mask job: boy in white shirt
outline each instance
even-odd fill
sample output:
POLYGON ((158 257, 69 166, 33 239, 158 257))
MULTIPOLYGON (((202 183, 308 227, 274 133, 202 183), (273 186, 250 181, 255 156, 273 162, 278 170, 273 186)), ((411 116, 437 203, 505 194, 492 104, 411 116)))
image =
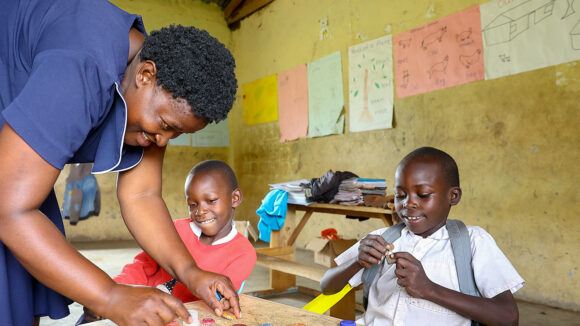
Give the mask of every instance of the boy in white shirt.
POLYGON ((371 283, 366 311, 360 323, 379 326, 398 325, 471 325, 472 320, 489 325, 517 325, 519 317, 517 305, 512 294, 526 284, 489 234, 478 226, 468 226, 472 257, 472 268, 476 285, 481 297, 467 295, 460 292, 454 256, 445 224, 451 207, 459 203, 462 193, 459 183, 459 175, 456 163, 447 153, 431 147, 422 147, 408 154, 398 165, 395 176, 395 211, 405 224, 400 237, 390 245, 381 236, 386 228, 375 230, 335 259, 338 266, 328 270, 321 281, 322 291, 326 294, 337 293, 348 283, 354 287, 361 284, 363 270, 385 258, 396 259, 395 264, 384 264, 371 283))

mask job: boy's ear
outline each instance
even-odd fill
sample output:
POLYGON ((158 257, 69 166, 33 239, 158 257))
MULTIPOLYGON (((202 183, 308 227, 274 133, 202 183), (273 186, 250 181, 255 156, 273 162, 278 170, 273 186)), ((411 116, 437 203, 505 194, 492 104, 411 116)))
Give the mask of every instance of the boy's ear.
POLYGON ((462 194, 462 191, 460 187, 452 187, 449 192, 450 206, 452 206, 456 205, 460 202, 462 194))
POLYGON ((237 207, 241 204, 243 197, 243 195, 240 189, 238 188, 236 188, 232 193, 232 208, 236 208, 237 207))

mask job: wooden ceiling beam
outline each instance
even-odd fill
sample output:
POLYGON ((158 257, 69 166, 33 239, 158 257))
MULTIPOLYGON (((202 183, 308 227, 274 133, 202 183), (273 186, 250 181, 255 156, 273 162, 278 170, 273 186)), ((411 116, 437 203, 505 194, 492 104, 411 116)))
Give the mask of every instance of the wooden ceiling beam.
POLYGON ((224 10, 224 15, 227 23, 230 25, 250 15, 261 8, 273 1, 274 0, 231 0, 224 10))

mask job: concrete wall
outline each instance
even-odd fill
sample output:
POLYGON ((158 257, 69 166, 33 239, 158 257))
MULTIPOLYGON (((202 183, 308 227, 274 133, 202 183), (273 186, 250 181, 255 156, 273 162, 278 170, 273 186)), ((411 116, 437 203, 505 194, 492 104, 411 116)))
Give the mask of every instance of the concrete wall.
MULTIPOLYGON (((394 129, 329 136, 279 144, 278 122, 248 126, 243 123, 241 101, 237 101, 230 115, 233 159, 245 196, 240 214, 257 222, 255 210, 268 190, 267 184, 322 176, 328 169, 352 171, 363 177, 387 178, 391 194, 395 166, 406 153, 420 146, 434 146, 449 152, 458 161, 464 194, 462 201, 451 213, 451 217, 463 219, 469 224, 480 225, 489 231, 528 283, 517 294, 517 298, 580 310, 579 264, 580 224, 576 215, 580 208, 580 194, 574 190, 580 172, 578 144, 580 140, 578 102, 580 83, 580 66, 574 62, 489 81, 480 81, 402 99, 395 99, 394 129)), ((240 85, 308 62, 341 50, 343 67, 344 101, 348 104, 348 46, 389 34, 397 34, 486 1, 460 0, 419 0, 415 1, 359 0, 276 0, 257 13, 243 20, 232 36, 234 53, 237 61, 240 85), (328 38, 321 40, 319 36, 323 19, 328 22, 328 38)), ((345 236, 359 238, 382 224, 376 221, 357 222, 328 215, 314 215, 296 242, 301 247, 324 228, 333 227, 345 236)))
MULTIPOLYGON (((348 132, 348 118, 344 134, 279 144, 278 122, 246 126, 242 120, 241 91, 230 116, 230 148, 205 148, 169 147, 164 170, 164 195, 174 219, 187 215, 182 187, 185 175, 195 163, 208 158, 222 159, 232 163, 244 194, 244 203, 236 212, 236 219, 250 219, 255 226, 259 220, 255 212, 268 189, 267 184, 320 176, 328 170, 349 170, 367 178, 387 178, 391 194, 395 165, 408 152, 420 146, 434 146, 449 152, 458 161, 464 195, 461 203, 451 211, 451 216, 488 229, 528 284, 516 294, 518 298, 580 311, 579 263, 580 225, 575 215, 580 209, 580 194, 573 190, 580 173, 578 144, 580 140, 578 107, 580 66, 574 62, 489 81, 480 81, 411 97, 395 100, 394 129, 355 133, 348 132)), ((229 32, 218 7, 195 0, 146 0, 142 1, 114 0, 121 8, 141 14, 149 30, 172 23, 192 24, 206 29, 232 49, 237 62, 237 74, 240 85, 314 60, 336 51, 342 52, 345 109, 348 117, 347 47, 388 34, 397 34, 485 1, 463 0, 404 1, 384 0, 276 0, 258 12, 242 21, 237 29, 229 32), (319 40, 322 19, 328 22, 328 38, 319 40)), ((67 229, 70 240, 130 239, 120 217, 115 192, 115 175, 97 176, 103 193, 102 214, 67 229)), ((358 238, 383 225, 376 221, 355 222, 334 216, 320 214, 312 217, 296 243, 300 247, 325 228, 335 226, 344 236, 358 238)), ((64 190, 65 170, 56 188, 60 199, 64 190)))

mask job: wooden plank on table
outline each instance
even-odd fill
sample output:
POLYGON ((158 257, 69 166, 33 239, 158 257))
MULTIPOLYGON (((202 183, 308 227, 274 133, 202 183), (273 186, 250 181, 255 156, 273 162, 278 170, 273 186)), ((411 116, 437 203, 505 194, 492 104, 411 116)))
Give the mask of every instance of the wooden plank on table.
POLYGON ((202 301, 197 301, 184 304, 189 309, 197 310, 199 319, 208 318, 213 318, 216 322, 216 326, 231 326, 236 324, 257 325, 268 323, 275 325, 291 325, 295 323, 301 323, 305 325, 328 326, 338 326, 341 320, 333 317, 319 314, 298 308, 279 303, 242 294, 239 294, 240 306, 242 310, 242 319, 227 320, 223 318, 215 316, 212 310, 202 301))
POLYGON ((304 205, 288 204, 288 208, 293 208, 294 210, 318 212, 321 213, 327 213, 341 215, 346 215, 359 217, 363 217, 385 219, 390 220, 392 210, 383 208, 363 206, 350 206, 333 204, 317 203, 308 205, 304 205))
POLYGON ((303 277, 319 282, 327 269, 325 268, 311 266, 280 258, 266 255, 258 253, 257 264, 276 270, 291 274, 297 276, 303 277))

